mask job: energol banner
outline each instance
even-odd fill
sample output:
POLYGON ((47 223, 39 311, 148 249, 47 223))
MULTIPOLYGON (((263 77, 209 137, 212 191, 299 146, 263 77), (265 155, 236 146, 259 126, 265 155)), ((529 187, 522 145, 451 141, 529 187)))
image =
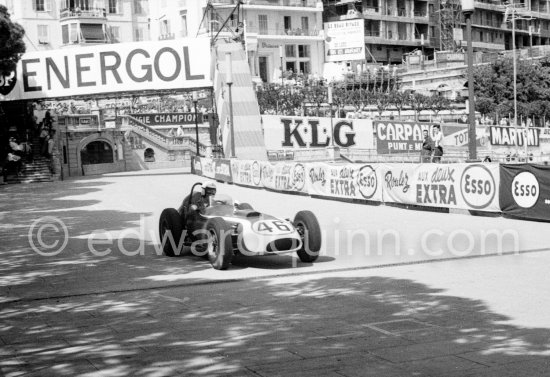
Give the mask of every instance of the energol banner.
POLYGON ((210 74, 210 48, 208 39, 179 39, 167 41, 140 42, 98 45, 89 47, 31 52, 24 54, 17 66, 16 72, 0 79, 0 100, 19 100, 84 95, 119 92, 208 87, 213 86, 210 74))
POLYGON ((383 198, 384 202, 390 202, 425 206, 496 212, 500 212, 499 199, 499 164, 383 164, 382 174, 383 198))
POLYGON ((332 145, 347 148, 373 149, 374 145, 372 121, 367 119, 352 119, 308 117, 277 116, 269 115, 263 115, 262 119, 264 131, 264 137, 267 150, 322 148, 332 145))

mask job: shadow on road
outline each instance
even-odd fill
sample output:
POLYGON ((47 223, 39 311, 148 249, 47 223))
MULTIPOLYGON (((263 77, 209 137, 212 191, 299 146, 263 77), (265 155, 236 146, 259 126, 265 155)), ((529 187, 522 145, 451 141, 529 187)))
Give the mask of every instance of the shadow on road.
POLYGON ((278 375, 411 376, 489 376, 548 375, 550 330, 543 328, 520 328, 505 324, 508 318, 490 311, 483 302, 445 295, 442 291, 412 281, 375 276, 366 278, 325 278, 303 282, 279 282, 270 279, 141 292, 95 295, 44 301, 6 304, 1 311, 0 337, 4 343, 0 365, 5 375, 14 375, 18 371, 73 376, 78 374, 119 376, 248 375, 274 376, 278 375))

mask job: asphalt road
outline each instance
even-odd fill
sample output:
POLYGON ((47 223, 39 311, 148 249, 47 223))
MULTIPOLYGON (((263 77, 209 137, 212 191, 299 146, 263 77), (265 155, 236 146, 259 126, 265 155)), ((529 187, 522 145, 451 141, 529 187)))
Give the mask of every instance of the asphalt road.
POLYGON ((236 258, 229 271, 215 271, 200 257, 168 258, 158 254, 157 223, 163 207, 176 207, 198 177, 171 172, 147 172, 76 179, 52 184, 5 186, 0 188, 0 375, 179 376, 189 375, 320 376, 486 376, 549 375, 550 325, 546 303, 550 285, 546 266, 550 263, 548 224, 335 202, 219 184, 217 189, 272 215, 291 218, 298 210, 309 209, 317 214, 325 236, 320 262, 306 265, 293 256, 236 258))

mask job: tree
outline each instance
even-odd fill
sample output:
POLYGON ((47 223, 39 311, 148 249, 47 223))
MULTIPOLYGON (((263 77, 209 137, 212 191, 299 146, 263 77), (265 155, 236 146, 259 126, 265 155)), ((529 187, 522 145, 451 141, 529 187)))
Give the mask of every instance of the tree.
MULTIPOLYGON (((514 91, 513 60, 509 58, 502 58, 489 65, 474 67, 474 89, 476 100, 476 110, 485 115, 506 116, 514 116, 514 91)), ((550 101, 550 59, 545 58, 540 60, 518 60, 516 70, 516 98, 518 114, 518 119, 521 117, 546 116, 535 104, 539 101, 550 101)))
POLYGON ((436 116, 438 115, 440 111, 451 108, 450 107, 451 102, 448 98, 438 95, 439 94, 435 94, 433 95, 428 97, 427 101, 426 106, 434 112, 436 116))
POLYGON ((418 117, 421 111, 427 109, 428 107, 428 103, 429 99, 426 95, 416 92, 410 96, 410 101, 409 103, 411 107, 415 112, 415 120, 418 121, 418 117))
POLYGON ((407 91, 404 92, 400 91, 394 91, 396 90, 389 92, 389 96, 390 104, 394 106, 398 111, 399 118, 401 118, 401 113, 404 107, 409 103, 410 93, 407 91))
POLYGON ((9 75, 15 68, 22 55, 27 50, 23 39, 25 32, 23 28, 19 24, 12 22, 6 6, 0 5, 0 73, 3 75, 9 75))

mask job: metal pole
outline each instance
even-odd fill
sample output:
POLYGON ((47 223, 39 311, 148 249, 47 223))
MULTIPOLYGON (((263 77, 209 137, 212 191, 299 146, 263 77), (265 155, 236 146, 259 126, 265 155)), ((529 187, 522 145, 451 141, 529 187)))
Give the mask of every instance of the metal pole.
POLYGON ((194 100, 195 120, 196 141, 196 156, 198 157, 202 157, 200 156, 199 145, 199 132, 198 121, 197 102, 199 101, 195 100, 194 100))
POLYGON ((232 88, 232 59, 231 52, 226 52, 226 82, 228 86, 229 102, 230 127, 231 151, 230 158, 235 158, 235 150, 234 127, 234 116, 233 111, 232 88))
MULTIPOLYGON (((516 15, 515 10, 512 5, 512 47, 513 55, 512 53, 513 59, 513 91, 514 113, 514 128, 517 136, 517 124, 518 126, 517 117, 517 75, 516 58, 515 35, 515 17, 516 15)), ((519 145, 516 145, 516 153, 519 160, 519 145)))
POLYGON ((284 84, 283 79, 283 45, 279 46, 280 61, 281 77, 281 86, 285 85, 284 84))
POLYGON ((473 12, 465 13, 466 22, 467 46, 467 56, 468 64, 467 68, 468 76, 468 84, 469 122, 468 135, 469 139, 468 143, 469 159, 473 160, 477 159, 476 133, 475 114, 474 84, 473 73, 473 55, 472 32, 471 16, 473 12))
POLYGON ((235 159, 235 150, 234 129, 234 122, 233 111, 232 90, 232 82, 227 82, 228 88, 229 99, 230 121, 230 129, 231 149, 231 153, 230 157, 235 159))
POLYGON ((333 119, 332 107, 333 105, 333 90, 332 85, 331 83, 328 87, 328 101, 330 108, 330 116, 331 132, 330 137, 331 141, 330 143, 333 148, 334 146, 334 138, 333 119))

